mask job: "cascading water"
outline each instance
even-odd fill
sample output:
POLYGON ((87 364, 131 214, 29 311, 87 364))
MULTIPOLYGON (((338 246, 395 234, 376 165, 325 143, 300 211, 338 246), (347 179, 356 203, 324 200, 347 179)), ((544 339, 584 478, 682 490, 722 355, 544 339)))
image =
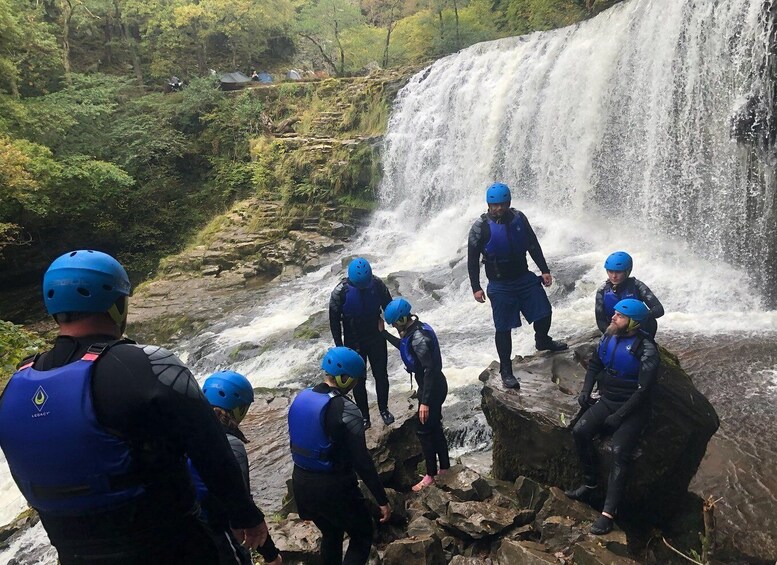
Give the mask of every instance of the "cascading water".
MULTIPOLYGON (((413 78, 399 94, 385 139, 380 209, 345 255, 366 255, 394 293, 406 296, 423 319, 437 329, 451 392, 443 411, 458 452, 486 447, 490 440, 480 412, 477 374, 495 358, 490 309, 473 301, 466 272, 466 236, 472 221, 484 211, 484 188, 496 179, 512 185, 515 205, 525 211, 537 233, 557 283, 549 290, 554 309, 553 336, 560 339, 586 334, 594 328, 593 295, 605 277, 601 264, 611 250, 626 249, 635 257, 635 275, 650 285, 668 312, 659 322, 659 339, 686 359, 700 388, 712 399, 722 417, 720 446, 711 445, 711 462, 703 464, 697 489, 725 495, 722 519, 730 532, 752 537, 757 547, 777 554, 777 525, 770 509, 777 505, 777 481, 762 470, 777 467, 775 416, 777 357, 774 346, 777 315, 763 309, 775 296, 755 285, 775 278, 774 189, 771 149, 771 21, 761 0, 631 0, 575 27, 476 45, 439 61, 413 78), (737 521, 748 525, 748 532, 737 531, 737 521)), ((199 377, 226 366, 247 374, 256 386, 299 386, 313 382, 318 376, 317 361, 330 343, 326 316, 329 293, 343 273, 340 256, 329 266, 291 282, 269 288, 253 310, 236 313, 177 348, 199 377), (304 339, 293 335, 300 324, 320 332, 320 338, 304 339)), ((396 355, 389 357, 393 394, 409 389, 407 378, 396 355)), ((38 528, 0 557, 16 553, 19 564, 41 538, 38 528)), ((514 354, 533 353, 531 330, 514 331, 514 354)))

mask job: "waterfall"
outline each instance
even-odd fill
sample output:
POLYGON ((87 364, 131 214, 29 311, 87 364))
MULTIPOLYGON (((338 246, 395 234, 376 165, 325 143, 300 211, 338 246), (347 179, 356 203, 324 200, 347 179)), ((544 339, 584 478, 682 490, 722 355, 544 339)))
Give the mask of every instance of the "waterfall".
POLYGON ((419 223, 431 212, 441 212, 454 205, 481 203, 485 186, 496 180, 509 184, 519 200, 562 214, 685 242, 691 252, 717 262, 722 261, 750 269, 768 300, 777 300, 777 293, 767 284, 777 281, 774 152, 758 140, 771 135, 770 94, 774 87, 766 80, 774 64, 769 51, 772 21, 760 0, 632 0, 578 25, 559 30, 479 44, 434 63, 402 90, 390 123, 386 140, 383 202, 419 223))

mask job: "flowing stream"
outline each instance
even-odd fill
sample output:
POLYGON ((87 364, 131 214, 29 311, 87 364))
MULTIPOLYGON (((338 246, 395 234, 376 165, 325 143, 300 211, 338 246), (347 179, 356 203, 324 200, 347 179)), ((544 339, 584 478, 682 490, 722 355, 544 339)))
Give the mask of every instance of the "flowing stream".
MULTIPOLYGON (((679 355, 700 389, 711 399, 723 421, 692 486, 699 493, 724 497, 719 510, 721 529, 751 553, 777 560, 777 482, 772 474, 777 465, 777 312, 768 309, 775 299, 775 184, 768 150, 772 88, 765 78, 773 62, 768 49, 772 31, 761 0, 629 0, 588 21, 564 29, 479 44, 438 61, 414 77, 400 93, 391 116, 383 153, 385 172, 378 211, 353 245, 328 266, 291 282, 267 288, 251 310, 239 312, 185 342, 178 350, 200 378, 227 365, 246 374, 257 387, 304 386, 318 379, 318 361, 330 342, 326 311, 329 293, 343 273, 343 258, 366 256, 394 293, 408 298, 421 318, 437 329, 450 388, 446 419, 458 454, 488 448, 489 435, 479 410, 478 375, 495 357, 490 308, 473 300, 466 272, 466 236, 471 223, 484 211, 484 188, 497 179, 513 187, 514 205, 525 212, 537 233, 556 282, 548 291, 554 307, 552 337, 561 340, 587 334, 594 328, 593 295, 605 278, 602 262, 612 250, 628 250, 635 259, 634 275, 649 285, 668 312, 659 322, 659 340, 679 355), (307 331, 313 338, 294 337, 301 324, 307 331)), ((16 554, 17 563, 47 562, 29 544, 42 544, 39 527, 0 556, 0 563, 16 554)), ((526 328, 514 332, 514 355, 533 353, 532 332, 526 328)), ((394 392, 409 389, 407 377, 394 354, 389 365, 394 392)), ((7 519, 18 511, 18 493, 1 485, 7 519)))

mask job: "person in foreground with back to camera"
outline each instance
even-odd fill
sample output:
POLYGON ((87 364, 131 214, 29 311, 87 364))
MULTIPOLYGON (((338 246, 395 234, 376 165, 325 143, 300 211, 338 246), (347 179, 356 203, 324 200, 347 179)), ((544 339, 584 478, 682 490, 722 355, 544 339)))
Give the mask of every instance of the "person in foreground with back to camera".
MULTIPOLYGON (((388 305, 392 298, 383 280, 373 275, 371 266, 367 260, 362 258, 355 258, 348 265, 348 276, 342 279, 331 293, 329 308, 330 327, 335 346, 346 346, 358 352, 365 362, 369 362, 375 382, 377 401, 380 415, 386 427, 394 422, 394 417, 388 409, 389 383, 387 368, 387 346, 378 328, 382 310, 388 305)), ((371 424, 365 379, 358 379, 353 392, 354 398, 363 416, 365 429, 371 428, 371 424)))
MULTIPOLYGON (((245 446, 248 440, 239 427, 254 400, 254 390, 246 377, 236 372, 227 370, 214 373, 203 382, 202 390, 223 428, 234 456, 240 467, 246 488, 250 493, 250 481, 248 455, 245 446)), ((249 549, 237 543, 229 524, 228 516, 222 503, 215 497, 211 495, 190 459, 189 468, 203 515, 213 535, 220 557, 217 565, 252 565, 253 561, 249 549)), ((257 548, 258 552, 269 565, 281 565, 282 559, 269 533, 266 542, 257 548)))
POLYGON ((269 532, 262 513, 252 501, 224 433, 193 376, 175 355, 159 346, 141 345, 124 338, 131 284, 125 270, 113 257, 99 251, 79 250, 64 254, 53 262, 43 277, 43 299, 60 330, 52 349, 25 361, 11 378, 0 399, 0 443, 14 479, 28 502, 37 512, 62 565, 165 565, 176 563, 211 565, 218 562, 218 553, 210 535, 198 516, 198 507, 186 462, 187 454, 195 464, 210 492, 222 503, 237 540, 250 549, 264 544, 269 532))
POLYGON ((612 461, 603 511, 591 528, 591 534, 600 535, 610 532, 623 495, 632 454, 650 415, 651 396, 657 377, 660 360, 658 351, 648 334, 641 330, 640 324, 649 316, 649 309, 641 300, 625 299, 616 304, 612 320, 590 360, 578 401, 583 412, 572 431, 583 471, 583 484, 575 489, 566 491, 566 495, 576 500, 588 501, 598 490, 597 472, 593 439, 600 432, 612 435, 612 461), (591 406, 591 397, 594 385, 597 384, 601 398, 591 406))
POLYGON ((630 275, 633 268, 633 261, 631 256, 623 251, 618 251, 609 255, 604 264, 607 273, 608 279, 597 291, 595 305, 595 314, 597 327, 604 334, 615 312, 614 307, 621 300, 629 298, 640 300, 648 306, 650 311, 648 316, 640 325, 641 329, 650 335, 654 340, 657 330, 657 324, 656 319, 664 315, 664 309, 661 303, 646 284, 630 275))
POLYGON ((521 326, 521 314, 534 326, 536 350, 557 352, 567 349, 567 344, 552 339, 549 335, 551 325, 552 307, 542 286, 549 287, 553 279, 536 236, 524 213, 510 207, 511 195, 509 187, 501 183, 493 183, 486 191, 488 211, 475 221, 469 233, 468 242, 468 271, 474 298, 477 302, 484 303, 486 296, 480 285, 480 268, 479 261, 482 254, 488 281, 488 296, 491 302, 495 331, 495 342, 500 364, 500 374, 505 387, 519 389, 520 384, 513 374, 512 363, 512 329, 521 326), (527 252, 543 274, 539 277, 529 269, 526 257, 527 252))
POLYGON ((358 353, 348 347, 335 347, 326 352, 321 365, 326 374, 322 383, 300 392, 291 404, 288 417, 291 450, 294 463, 293 478, 293 492, 300 517, 314 522, 322 534, 321 557, 324 565, 364 565, 369 558, 374 530, 372 518, 358 484, 357 476, 362 479, 380 507, 380 522, 385 523, 390 518, 391 508, 365 441, 362 415, 355 403, 346 396, 365 375, 366 367, 363 359, 358 353), (343 534, 348 533, 350 539, 348 549, 343 560, 343 534))
POLYGON ((383 334, 387 341, 399 349, 401 357, 407 371, 415 376, 418 387, 418 396, 419 402, 418 413, 419 425, 416 433, 421 444, 427 472, 420 482, 412 488, 416 492, 432 484, 438 473, 437 463, 439 457, 439 473, 444 473, 450 466, 448 445, 442 425, 442 414, 441 409, 448 392, 447 381, 442 371, 441 352, 436 334, 429 325, 420 321, 417 316, 411 314, 411 304, 401 297, 393 300, 386 308, 384 314, 385 322, 392 325, 400 334, 400 339, 383 329, 383 334))

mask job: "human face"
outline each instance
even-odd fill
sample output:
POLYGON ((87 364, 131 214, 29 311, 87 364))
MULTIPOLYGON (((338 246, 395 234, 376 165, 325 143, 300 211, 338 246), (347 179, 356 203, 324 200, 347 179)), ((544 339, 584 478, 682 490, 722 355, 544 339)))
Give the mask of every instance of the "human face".
POLYGON ((619 312, 615 312, 612 318, 611 317, 611 322, 606 331, 607 335, 622 335, 627 333, 630 320, 630 318, 624 315, 619 312))
POLYGON ((506 203, 497 203, 499 204, 489 203, 488 205, 489 215, 496 219, 502 218, 509 209, 510 205, 509 201, 506 203))
POLYGON ((617 271, 607 270, 608 280, 614 285, 618 285, 622 283, 626 280, 627 276, 626 271, 617 271))

